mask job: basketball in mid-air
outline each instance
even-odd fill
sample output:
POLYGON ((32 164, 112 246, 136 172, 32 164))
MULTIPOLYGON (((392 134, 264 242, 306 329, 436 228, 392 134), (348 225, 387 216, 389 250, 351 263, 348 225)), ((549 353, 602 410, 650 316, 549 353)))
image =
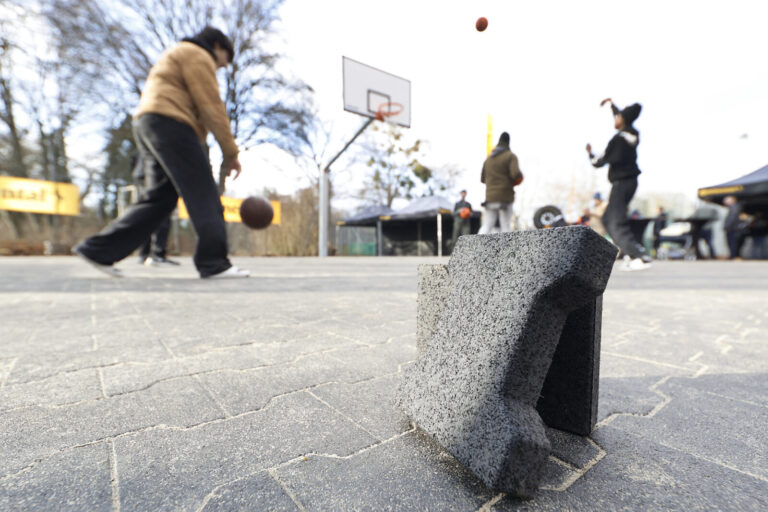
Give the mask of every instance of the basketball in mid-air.
POLYGON ((462 207, 459 212, 459 216, 463 219, 467 219, 471 216, 471 212, 470 208, 466 207, 462 207))
POLYGON ((259 196, 250 196, 241 202, 240 211, 241 221, 250 228, 255 229, 263 229, 269 226, 272 222, 274 214, 273 208, 268 200, 259 196))
POLYGON ((488 26, 488 22, 487 18, 483 17, 481 17, 477 19, 475 26, 476 26, 476 30, 480 32, 484 31, 487 27, 488 26))

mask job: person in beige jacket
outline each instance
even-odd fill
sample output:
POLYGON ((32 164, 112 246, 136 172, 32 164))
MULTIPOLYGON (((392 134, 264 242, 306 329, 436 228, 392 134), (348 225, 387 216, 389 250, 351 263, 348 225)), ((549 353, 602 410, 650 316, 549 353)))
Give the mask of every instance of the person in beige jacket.
POLYGON ((510 231, 510 221, 515 194, 514 187, 520 184, 524 178, 520 169, 517 157, 509 148, 510 138, 508 132, 502 132, 498 144, 484 162, 481 175, 481 180, 486 186, 485 214, 479 234, 487 234, 493 229, 498 221, 502 232, 510 231))
POLYGON ((228 258, 227 239, 222 207, 205 146, 207 134, 212 132, 222 151, 227 176, 234 171, 236 179, 241 171, 237 146, 232 133, 225 106, 219 93, 216 71, 232 62, 234 55, 233 45, 227 36, 214 27, 206 27, 194 37, 186 39, 164 52, 150 71, 133 121, 135 141, 144 166, 145 186, 138 202, 98 234, 83 241, 75 249, 76 253, 96 268, 117 278, 122 273, 112 265, 129 255, 143 243, 176 206, 179 196, 183 198, 197 236, 194 262, 201 278, 248 277, 249 272, 233 266, 228 258))

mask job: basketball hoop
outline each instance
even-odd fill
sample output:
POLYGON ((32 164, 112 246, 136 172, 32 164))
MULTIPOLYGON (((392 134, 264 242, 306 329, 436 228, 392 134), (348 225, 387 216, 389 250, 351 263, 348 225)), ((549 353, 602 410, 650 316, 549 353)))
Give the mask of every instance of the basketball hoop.
POLYGON ((383 121, 387 118, 394 116, 396 116, 402 112, 404 108, 402 104, 395 102, 385 102, 380 104, 375 117, 379 121, 383 121))

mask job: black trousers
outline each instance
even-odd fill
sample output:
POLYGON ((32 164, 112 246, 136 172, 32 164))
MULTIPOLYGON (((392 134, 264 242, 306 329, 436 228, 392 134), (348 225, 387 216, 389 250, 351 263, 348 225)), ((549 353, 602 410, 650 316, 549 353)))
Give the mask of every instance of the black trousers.
POLYGON ((170 217, 166 217, 161 223, 151 236, 139 249, 139 254, 140 258, 145 259, 148 257, 161 260, 166 258, 167 254, 166 249, 171 223, 170 217))
POLYGON ((98 234, 83 241, 77 248, 94 261, 104 264, 111 264, 125 258, 147 240, 150 236, 171 213, 176 206, 179 195, 183 198, 198 238, 193 261, 202 277, 222 272, 232 266, 228 258, 227 239, 222 207, 208 158, 195 132, 190 126, 165 116, 154 114, 144 114, 134 122, 134 135, 141 159, 145 166, 145 189, 135 204, 98 234))
POLYGON ((455 215, 454 220, 452 237, 451 246, 452 249, 455 248, 458 238, 463 235, 467 235, 471 234, 471 228, 470 219, 463 219, 455 215))
POLYGON ((740 257, 741 250, 746 238, 744 231, 740 229, 736 229, 738 230, 726 231, 727 240, 729 248, 730 255, 730 259, 734 259, 740 257))
MULTIPOLYGON (((165 259, 167 254, 167 243, 171 225, 171 221, 170 216, 162 221, 158 227, 147 240, 139 249, 139 256, 142 261, 151 256, 153 259, 165 259)), ((134 180, 140 197, 147 190, 144 163, 140 158, 137 161, 137 169, 138 175, 134 174, 134 180)))
POLYGON ((637 188, 638 183, 636 178, 613 181, 608 203, 602 219, 606 230, 623 254, 628 255, 632 258, 641 258, 646 254, 645 250, 635 239, 631 230, 628 215, 628 208, 637 188))

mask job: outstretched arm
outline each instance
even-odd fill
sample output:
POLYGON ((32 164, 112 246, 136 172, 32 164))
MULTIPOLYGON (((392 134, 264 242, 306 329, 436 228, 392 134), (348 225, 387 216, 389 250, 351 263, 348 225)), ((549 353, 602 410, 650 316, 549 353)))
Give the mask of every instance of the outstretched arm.
POLYGON ((602 155, 597 156, 593 154, 591 145, 587 143, 586 147, 590 160, 593 166, 597 168, 601 167, 608 163, 610 163, 613 156, 613 152, 615 148, 614 140, 612 139, 608 144, 605 151, 602 155))
POLYGON ((611 98, 607 98, 603 100, 602 100, 600 104, 601 108, 605 103, 610 103, 611 108, 614 115, 618 115, 620 111, 620 109, 613 103, 611 98))

